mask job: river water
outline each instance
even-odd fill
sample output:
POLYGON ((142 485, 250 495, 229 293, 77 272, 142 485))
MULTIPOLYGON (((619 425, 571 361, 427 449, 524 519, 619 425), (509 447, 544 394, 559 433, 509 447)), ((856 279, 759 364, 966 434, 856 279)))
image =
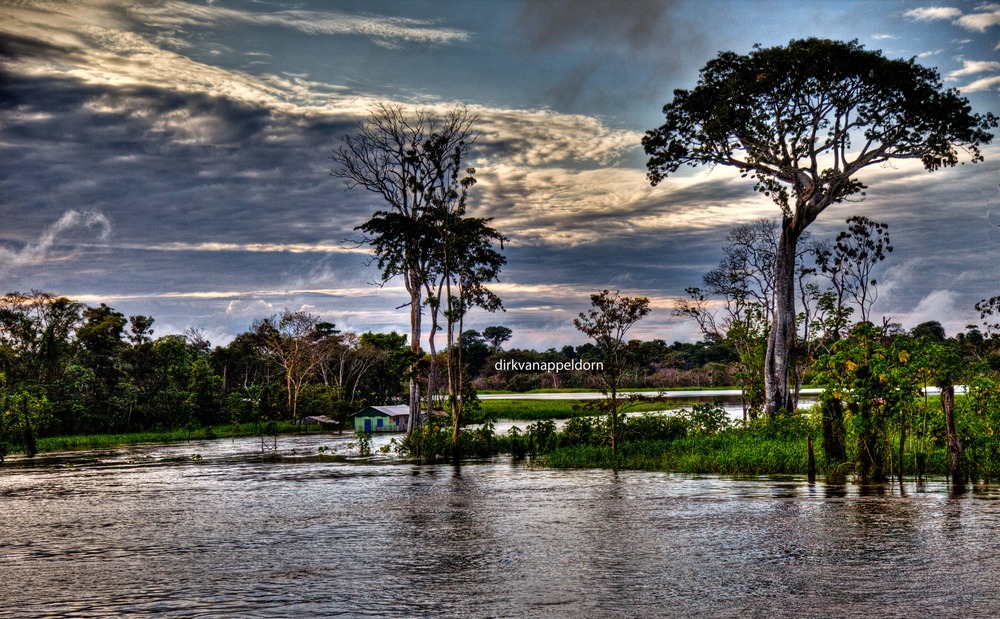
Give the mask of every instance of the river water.
POLYGON ((798 478, 729 478, 599 470, 557 471, 501 459, 460 466, 404 464, 385 454, 366 459, 352 456, 347 437, 311 436, 279 437, 277 459, 262 458, 259 439, 222 440, 59 455, 33 461, 13 460, 0 467, 0 615, 12 617, 546 617, 995 616, 1000 613, 998 529, 1000 523, 1000 493, 988 488, 953 495, 943 482, 878 489, 808 483, 798 478))

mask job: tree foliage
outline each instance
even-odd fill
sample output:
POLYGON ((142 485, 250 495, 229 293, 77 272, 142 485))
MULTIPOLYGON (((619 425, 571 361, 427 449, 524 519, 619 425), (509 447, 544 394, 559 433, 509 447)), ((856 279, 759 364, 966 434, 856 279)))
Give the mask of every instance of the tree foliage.
POLYGON ((820 39, 792 40, 786 47, 756 47, 746 56, 724 51, 704 66, 695 89, 674 91, 674 99, 663 108, 666 122, 643 137, 649 180, 654 186, 684 166, 721 165, 735 168, 753 180, 755 189, 772 199, 782 212, 781 234, 774 266, 776 301, 765 364, 768 412, 772 414, 792 406, 790 387, 795 344, 795 260, 797 244, 808 226, 830 205, 864 196, 865 187, 858 174, 867 167, 901 159, 918 159, 928 171, 958 164, 962 150, 972 162, 982 161, 980 146, 990 142, 998 119, 991 114, 975 114, 955 89, 945 89, 938 73, 911 60, 891 60, 852 41, 847 43, 820 39))
POLYGON ((619 391, 625 386, 623 380, 629 367, 635 363, 636 345, 626 340, 627 333, 637 322, 649 313, 649 299, 645 297, 629 297, 620 295, 620 291, 605 291, 591 295, 591 309, 582 313, 573 321, 576 328, 595 341, 603 363, 603 371, 599 373, 604 391, 608 397, 606 404, 610 422, 610 442, 613 453, 616 448, 618 433, 618 418, 620 410, 619 391))

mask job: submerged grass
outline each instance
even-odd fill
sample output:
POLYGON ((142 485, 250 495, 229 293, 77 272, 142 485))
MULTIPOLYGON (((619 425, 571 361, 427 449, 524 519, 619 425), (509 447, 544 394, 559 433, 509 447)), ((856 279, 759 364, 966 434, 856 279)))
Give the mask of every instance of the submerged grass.
MULTIPOLYGON (((611 453, 610 447, 584 445, 560 448, 544 455, 539 462, 557 468, 608 468, 733 475, 802 474, 807 473, 807 443, 805 438, 798 439, 765 437, 749 432, 727 432, 716 436, 693 435, 670 441, 636 441, 623 444, 616 454, 611 453)), ((821 453, 817 453, 817 467, 823 468, 821 453)))
MULTIPOLYGON (((606 468, 628 470, 644 470, 696 474, 713 474, 747 476, 785 474, 804 475, 808 473, 807 439, 803 437, 771 436, 750 430, 735 429, 713 436, 694 434, 668 441, 635 441, 622 444, 614 456, 608 446, 578 445, 558 448, 540 456, 537 463, 556 468, 606 468)), ((946 453, 942 447, 927 453, 924 474, 941 475, 946 474, 946 453)), ((817 471, 821 474, 828 472, 821 445, 817 443, 814 448, 817 471)), ((911 477, 916 476, 916 464, 910 455, 904 462, 904 476, 911 477)))
MULTIPOLYGON (((110 448, 117 446, 150 443, 163 443, 222 438, 232 438, 258 436, 262 434, 262 426, 254 424, 229 424, 219 426, 191 429, 178 429, 129 433, 61 436, 38 438, 37 447, 39 453, 77 450, 110 448)), ((307 432, 287 421, 277 423, 275 427, 268 429, 267 435, 307 432)))

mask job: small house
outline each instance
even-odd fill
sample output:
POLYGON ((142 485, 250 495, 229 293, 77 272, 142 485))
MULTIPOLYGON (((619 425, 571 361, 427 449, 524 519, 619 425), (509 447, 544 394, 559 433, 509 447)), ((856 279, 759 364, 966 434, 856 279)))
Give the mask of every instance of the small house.
MULTIPOLYGON (((387 432, 404 432, 408 431, 409 405, 368 406, 354 416, 354 428, 356 432, 374 433, 387 432)), ((435 416, 448 416, 444 411, 435 410, 431 413, 435 416)))
POLYGON ((354 416, 354 427, 356 432, 374 433, 385 432, 406 432, 408 425, 409 405, 390 405, 388 406, 368 406, 354 416))

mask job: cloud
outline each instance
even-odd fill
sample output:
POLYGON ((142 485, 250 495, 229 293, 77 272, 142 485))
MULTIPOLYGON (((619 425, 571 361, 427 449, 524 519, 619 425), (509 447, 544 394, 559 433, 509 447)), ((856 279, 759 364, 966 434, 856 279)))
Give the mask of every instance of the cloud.
POLYGON ((903 16, 921 21, 931 21, 953 19, 960 17, 963 13, 960 9, 952 7, 926 7, 909 10, 903 13, 903 16))
MULTIPOLYGON (((963 68, 947 73, 947 79, 953 81, 961 77, 983 73, 1000 71, 1000 62, 994 61, 974 61, 963 59, 963 68)), ((994 85, 1000 84, 1000 76, 994 75, 976 80, 964 87, 960 87, 962 92, 976 92, 990 89, 994 85)))
POLYGON ((885 40, 890 40, 897 39, 896 35, 886 34, 877 34, 872 35, 872 39, 880 41, 885 40))
POLYGON ((958 19, 956 23, 964 28, 978 32, 985 32, 987 28, 998 25, 1000 25, 1000 4, 994 4, 984 4, 977 7, 981 12, 964 15, 958 19))
POLYGON ((678 0, 651 2, 628 0, 609 2, 602 0, 540 0, 521 3, 516 25, 517 34, 535 59, 541 55, 561 58, 555 62, 547 95, 564 108, 594 103, 613 108, 626 98, 649 96, 650 84, 669 83, 677 75, 704 61, 705 57, 713 52, 706 29, 684 16, 683 3, 678 0))
MULTIPOLYGON (((49 259, 53 253, 53 249, 64 243, 72 245, 65 237, 74 230, 95 228, 99 229, 98 238, 105 241, 111 233, 111 221, 101 212, 68 210, 54 223, 49 226, 38 238, 35 242, 26 244, 21 250, 12 250, 0 247, 0 267, 34 265, 49 259)), ((62 259, 68 256, 64 253, 62 259)))
POLYGON ((383 47, 399 48, 401 43, 446 44, 469 41, 469 34, 461 30, 437 27, 431 22, 413 19, 371 15, 353 15, 331 10, 320 12, 296 10, 280 11, 271 13, 243 11, 213 6, 199 6, 184 2, 170 2, 153 6, 134 6, 129 11, 145 24, 157 28, 214 27, 223 22, 248 24, 260 27, 275 26, 293 29, 309 35, 354 35, 367 37, 383 47))
POLYGON ((994 89, 996 87, 1000 86, 1000 75, 996 76, 987 77, 976 80, 960 89, 963 93, 968 93, 994 89))
POLYGON ((975 7, 978 12, 965 14, 962 10, 954 7, 928 7, 912 9, 904 12, 902 16, 921 21, 952 20, 952 23, 965 29, 982 33, 992 26, 1000 25, 1000 4, 994 3, 985 3, 975 7))
POLYGON ((913 310, 904 316, 898 317, 906 327, 912 328, 921 323, 932 321, 941 322, 953 334, 961 330, 968 321, 961 318, 963 314, 969 313, 959 306, 963 296, 952 290, 934 290, 921 299, 913 310))
POLYGON ((324 254, 335 253, 352 253, 369 254, 370 250, 364 247, 348 247, 341 243, 317 243, 313 244, 299 243, 244 243, 210 242, 193 243, 185 242, 172 242, 157 244, 134 244, 122 243, 116 244, 116 248, 164 252, 237 252, 260 253, 320 253, 324 254))

